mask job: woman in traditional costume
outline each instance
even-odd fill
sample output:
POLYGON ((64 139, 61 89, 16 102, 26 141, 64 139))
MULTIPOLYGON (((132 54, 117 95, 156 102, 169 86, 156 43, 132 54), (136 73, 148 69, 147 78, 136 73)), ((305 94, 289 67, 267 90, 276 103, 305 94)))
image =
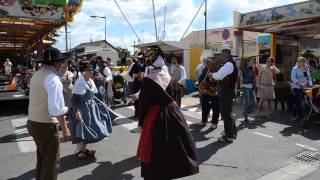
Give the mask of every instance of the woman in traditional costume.
POLYGON ((148 66, 148 73, 143 81, 141 90, 138 99, 139 97, 139 125, 142 130, 137 154, 141 162, 141 175, 146 180, 162 180, 175 179, 199 173, 199 164, 197 152, 193 139, 185 119, 182 113, 176 103, 175 99, 177 82, 172 79, 168 73, 164 71, 165 62, 163 58, 161 49, 158 47, 152 47, 147 49, 146 54, 146 59, 148 66))
POLYGON ((93 69, 91 65, 85 64, 82 71, 82 75, 79 79, 75 84, 72 93, 73 93, 72 102, 72 108, 70 111, 70 115, 71 123, 70 121, 72 136, 72 140, 76 147, 75 153, 77 159, 84 160, 94 156, 96 151, 87 149, 87 144, 97 142, 102 140, 110 135, 112 131, 112 122, 117 116, 102 102, 97 98, 94 94, 98 92, 94 82, 91 78, 93 75, 93 69))

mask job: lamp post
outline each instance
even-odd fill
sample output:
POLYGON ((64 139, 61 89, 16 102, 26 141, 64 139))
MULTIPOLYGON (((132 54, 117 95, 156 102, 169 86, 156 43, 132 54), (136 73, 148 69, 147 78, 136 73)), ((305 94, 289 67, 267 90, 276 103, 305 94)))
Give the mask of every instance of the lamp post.
POLYGON ((100 18, 105 20, 105 49, 107 47, 106 34, 106 16, 89 16, 92 18, 100 18))
POLYGON ((72 49, 71 44, 71 39, 72 41, 71 36, 71 31, 66 32, 69 34, 69 50, 71 50, 72 49))

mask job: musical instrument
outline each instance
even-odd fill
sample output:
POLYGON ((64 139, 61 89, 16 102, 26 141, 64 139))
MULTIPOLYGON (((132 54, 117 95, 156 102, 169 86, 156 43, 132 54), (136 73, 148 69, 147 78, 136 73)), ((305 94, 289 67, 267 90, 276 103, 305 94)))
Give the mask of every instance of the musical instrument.
POLYGON ((217 81, 212 79, 208 77, 208 75, 210 71, 208 71, 204 79, 200 84, 199 82, 198 88, 200 93, 205 94, 211 96, 216 96, 218 95, 217 88, 217 81))
POLYGON ((218 71, 219 67, 219 63, 220 62, 211 60, 212 61, 208 61, 208 70, 206 75, 203 81, 199 83, 198 88, 200 93, 205 94, 211 96, 217 96, 218 94, 217 87, 218 83, 219 82, 209 77, 208 76, 209 73, 213 73, 218 71))
POLYGON ((145 73, 141 72, 137 75, 137 79, 141 82, 142 82, 144 78, 144 74, 145 73))

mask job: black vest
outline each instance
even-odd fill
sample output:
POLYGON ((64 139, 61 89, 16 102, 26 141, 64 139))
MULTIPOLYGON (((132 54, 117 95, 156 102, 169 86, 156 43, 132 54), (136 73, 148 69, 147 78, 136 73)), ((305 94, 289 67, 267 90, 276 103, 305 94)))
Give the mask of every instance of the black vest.
POLYGON ((225 83, 220 83, 221 90, 225 90, 227 89, 231 90, 235 90, 235 86, 238 78, 238 69, 236 64, 234 60, 233 62, 233 59, 231 59, 227 61, 221 65, 221 67, 223 66, 228 62, 232 63, 234 68, 233 72, 226 77, 229 77, 229 79, 228 83, 224 84, 225 83))

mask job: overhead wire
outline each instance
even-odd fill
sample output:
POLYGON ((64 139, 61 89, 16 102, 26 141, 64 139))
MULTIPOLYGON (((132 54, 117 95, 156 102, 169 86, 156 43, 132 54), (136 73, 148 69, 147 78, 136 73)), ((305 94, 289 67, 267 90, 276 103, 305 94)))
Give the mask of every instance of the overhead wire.
POLYGON ((157 25, 156 18, 155 9, 154 0, 152 0, 153 11, 154 21, 155 30, 156 38, 156 43, 159 39, 158 38, 157 25))
POLYGON ((138 42, 142 43, 141 39, 139 37, 133 28, 131 24, 125 15, 120 6, 116 0, 114 0, 115 3, 123 16, 130 27, 132 31, 135 35, 138 40, 138 42))
POLYGON ((198 14, 205 3, 207 1, 205 0, 203 2, 196 13, 191 22, 182 36, 180 40, 181 41, 185 36, 189 29, 193 23, 198 14))

